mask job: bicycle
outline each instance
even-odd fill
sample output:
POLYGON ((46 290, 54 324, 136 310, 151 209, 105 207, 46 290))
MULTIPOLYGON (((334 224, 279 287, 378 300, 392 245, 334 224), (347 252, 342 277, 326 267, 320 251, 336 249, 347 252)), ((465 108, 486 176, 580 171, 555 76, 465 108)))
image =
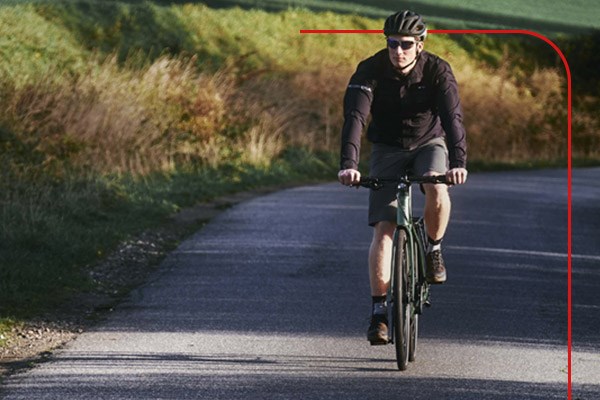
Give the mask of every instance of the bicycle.
POLYGON ((361 178, 359 185, 374 190, 379 190, 387 183, 397 184, 397 191, 396 196, 398 201, 397 224, 393 238, 391 269, 391 278, 386 300, 390 303, 388 319, 391 323, 391 328, 388 332, 388 343, 395 344, 398 369, 402 371, 406 370, 408 363, 415 360, 417 350, 418 330, 418 317, 422 314, 424 307, 431 307, 430 286, 426 279, 426 267, 425 252, 427 240, 423 217, 413 217, 412 209, 411 184, 416 183, 449 184, 444 175, 432 176, 389 178, 379 178, 367 177, 361 178))

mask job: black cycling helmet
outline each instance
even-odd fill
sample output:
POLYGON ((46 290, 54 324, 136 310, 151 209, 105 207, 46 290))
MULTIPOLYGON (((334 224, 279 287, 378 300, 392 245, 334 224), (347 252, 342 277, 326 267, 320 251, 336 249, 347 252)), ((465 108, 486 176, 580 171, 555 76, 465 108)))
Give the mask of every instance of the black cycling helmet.
POLYGON ((427 35, 427 29, 425 23, 420 15, 408 10, 401 11, 389 16, 386 20, 384 26, 384 33, 386 37, 395 34, 399 34, 405 36, 415 36, 419 41, 424 41, 427 35))

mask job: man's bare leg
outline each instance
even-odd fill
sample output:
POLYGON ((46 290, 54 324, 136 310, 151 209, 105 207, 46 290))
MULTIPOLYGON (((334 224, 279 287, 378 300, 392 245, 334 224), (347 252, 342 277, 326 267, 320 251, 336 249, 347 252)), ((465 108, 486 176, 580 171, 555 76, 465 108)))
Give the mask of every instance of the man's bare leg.
POLYGON ((391 255, 395 223, 383 221, 376 224, 374 228, 373 237, 369 253, 369 272, 371 291, 373 303, 371 322, 367 335, 368 339, 372 345, 378 345, 387 344, 388 340, 388 329, 386 295, 390 280, 391 270, 390 266, 391 262, 391 255))
POLYGON ((369 273, 371 292, 371 296, 385 296, 389 285, 391 271, 390 270, 393 235, 396 225, 394 222, 383 221, 376 224, 374 228, 372 240, 369 253, 369 273))
POLYGON ((446 280, 446 271, 441 252, 441 243, 447 228, 450 216, 451 204, 447 186, 443 184, 424 184, 425 198, 424 216, 428 239, 428 250, 426 259, 427 263, 427 280, 431 283, 444 283, 446 280))
POLYGON ((443 238, 447 228, 450 216, 451 208, 451 204, 447 186, 442 184, 432 185, 434 184, 424 184, 425 195, 424 218, 428 236, 433 240, 437 241, 443 238))

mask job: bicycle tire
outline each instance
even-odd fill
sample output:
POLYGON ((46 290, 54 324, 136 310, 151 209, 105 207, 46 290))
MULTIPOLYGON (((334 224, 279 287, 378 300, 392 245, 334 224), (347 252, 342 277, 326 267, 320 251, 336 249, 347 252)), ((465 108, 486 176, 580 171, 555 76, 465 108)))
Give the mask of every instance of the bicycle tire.
POLYGON ((419 257, 416 250, 413 255, 413 266, 412 270, 413 274, 408 281, 408 286, 410 290, 408 293, 410 316, 409 318, 410 322, 410 329, 408 347, 408 361, 413 362, 417 355, 417 347, 419 335, 419 314, 417 308, 417 301, 420 301, 421 293, 417 293, 417 291, 421 291, 421 286, 419 283, 419 269, 418 265, 419 257))
POLYGON ((409 359, 409 346, 411 329, 410 324, 411 319, 410 316, 411 309, 406 292, 408 265, 407 251, 407 233, 402 229, 398 229, 395 236, 395 240, 394 244, 395 248, 392 267, 392 280, 393 318, 394 340, 396 352, 397 366, 400 371, 406 370, 409 359))
MULTIPOLYGON (((420 263, 425 261, 422 257, 422 252, 421 245, 415 242, 415 250, 413 253, 413 275, 410 280, 411 292, 410 298, 415 302, 411 304, 410 329, 410 335, 408 355, 409 362, 414 362, 416 357, 418 344, 418 329, 419 315, 422 311, 422 302, 423 292, 421 267, 420 263)), ((424 232, 422 219, 418 219, 415 223, 415 237, 417 241, 422 238, 418 237, 424 232)))
POLYGON ((418 341, 418 314, 412 313, 410 320, 410 336, 409 340, 408 359, 409 362, 414 362, 416 358, 418 341))

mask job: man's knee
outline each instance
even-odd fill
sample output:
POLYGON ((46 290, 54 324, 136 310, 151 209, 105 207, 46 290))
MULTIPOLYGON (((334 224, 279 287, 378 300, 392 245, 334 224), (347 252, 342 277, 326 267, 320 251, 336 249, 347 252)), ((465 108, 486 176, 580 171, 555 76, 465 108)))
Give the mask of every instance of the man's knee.
POLYGON ((445 198, 449 196, 448 191, 448 186, 444 184, 424 184, 424 189, 426 196, 432 197, 435 198, 445 198))
MULTIPOLYGON (((426 196, 435 197, 444 197, 448 196, 448 186, 444 184, 422 184, 422 188, 426 196)), ((424 174, 424 176, 433 176, 444 175, 446 174, 434 171, 431 171, 424 174)))
POLYGON ((374 226, 374 230, 373 234, 375 240, 380 240, 393 237, 394 231, 396 227, 396 223, 391 221, 379 221, 374 226))
POLYGON ((444 184, 425 184, 424 187, 426 203, 427 204, 435 205, 436 208, 442 208, 450 206, 450 198, 448 188, 448 186, 444 184))

